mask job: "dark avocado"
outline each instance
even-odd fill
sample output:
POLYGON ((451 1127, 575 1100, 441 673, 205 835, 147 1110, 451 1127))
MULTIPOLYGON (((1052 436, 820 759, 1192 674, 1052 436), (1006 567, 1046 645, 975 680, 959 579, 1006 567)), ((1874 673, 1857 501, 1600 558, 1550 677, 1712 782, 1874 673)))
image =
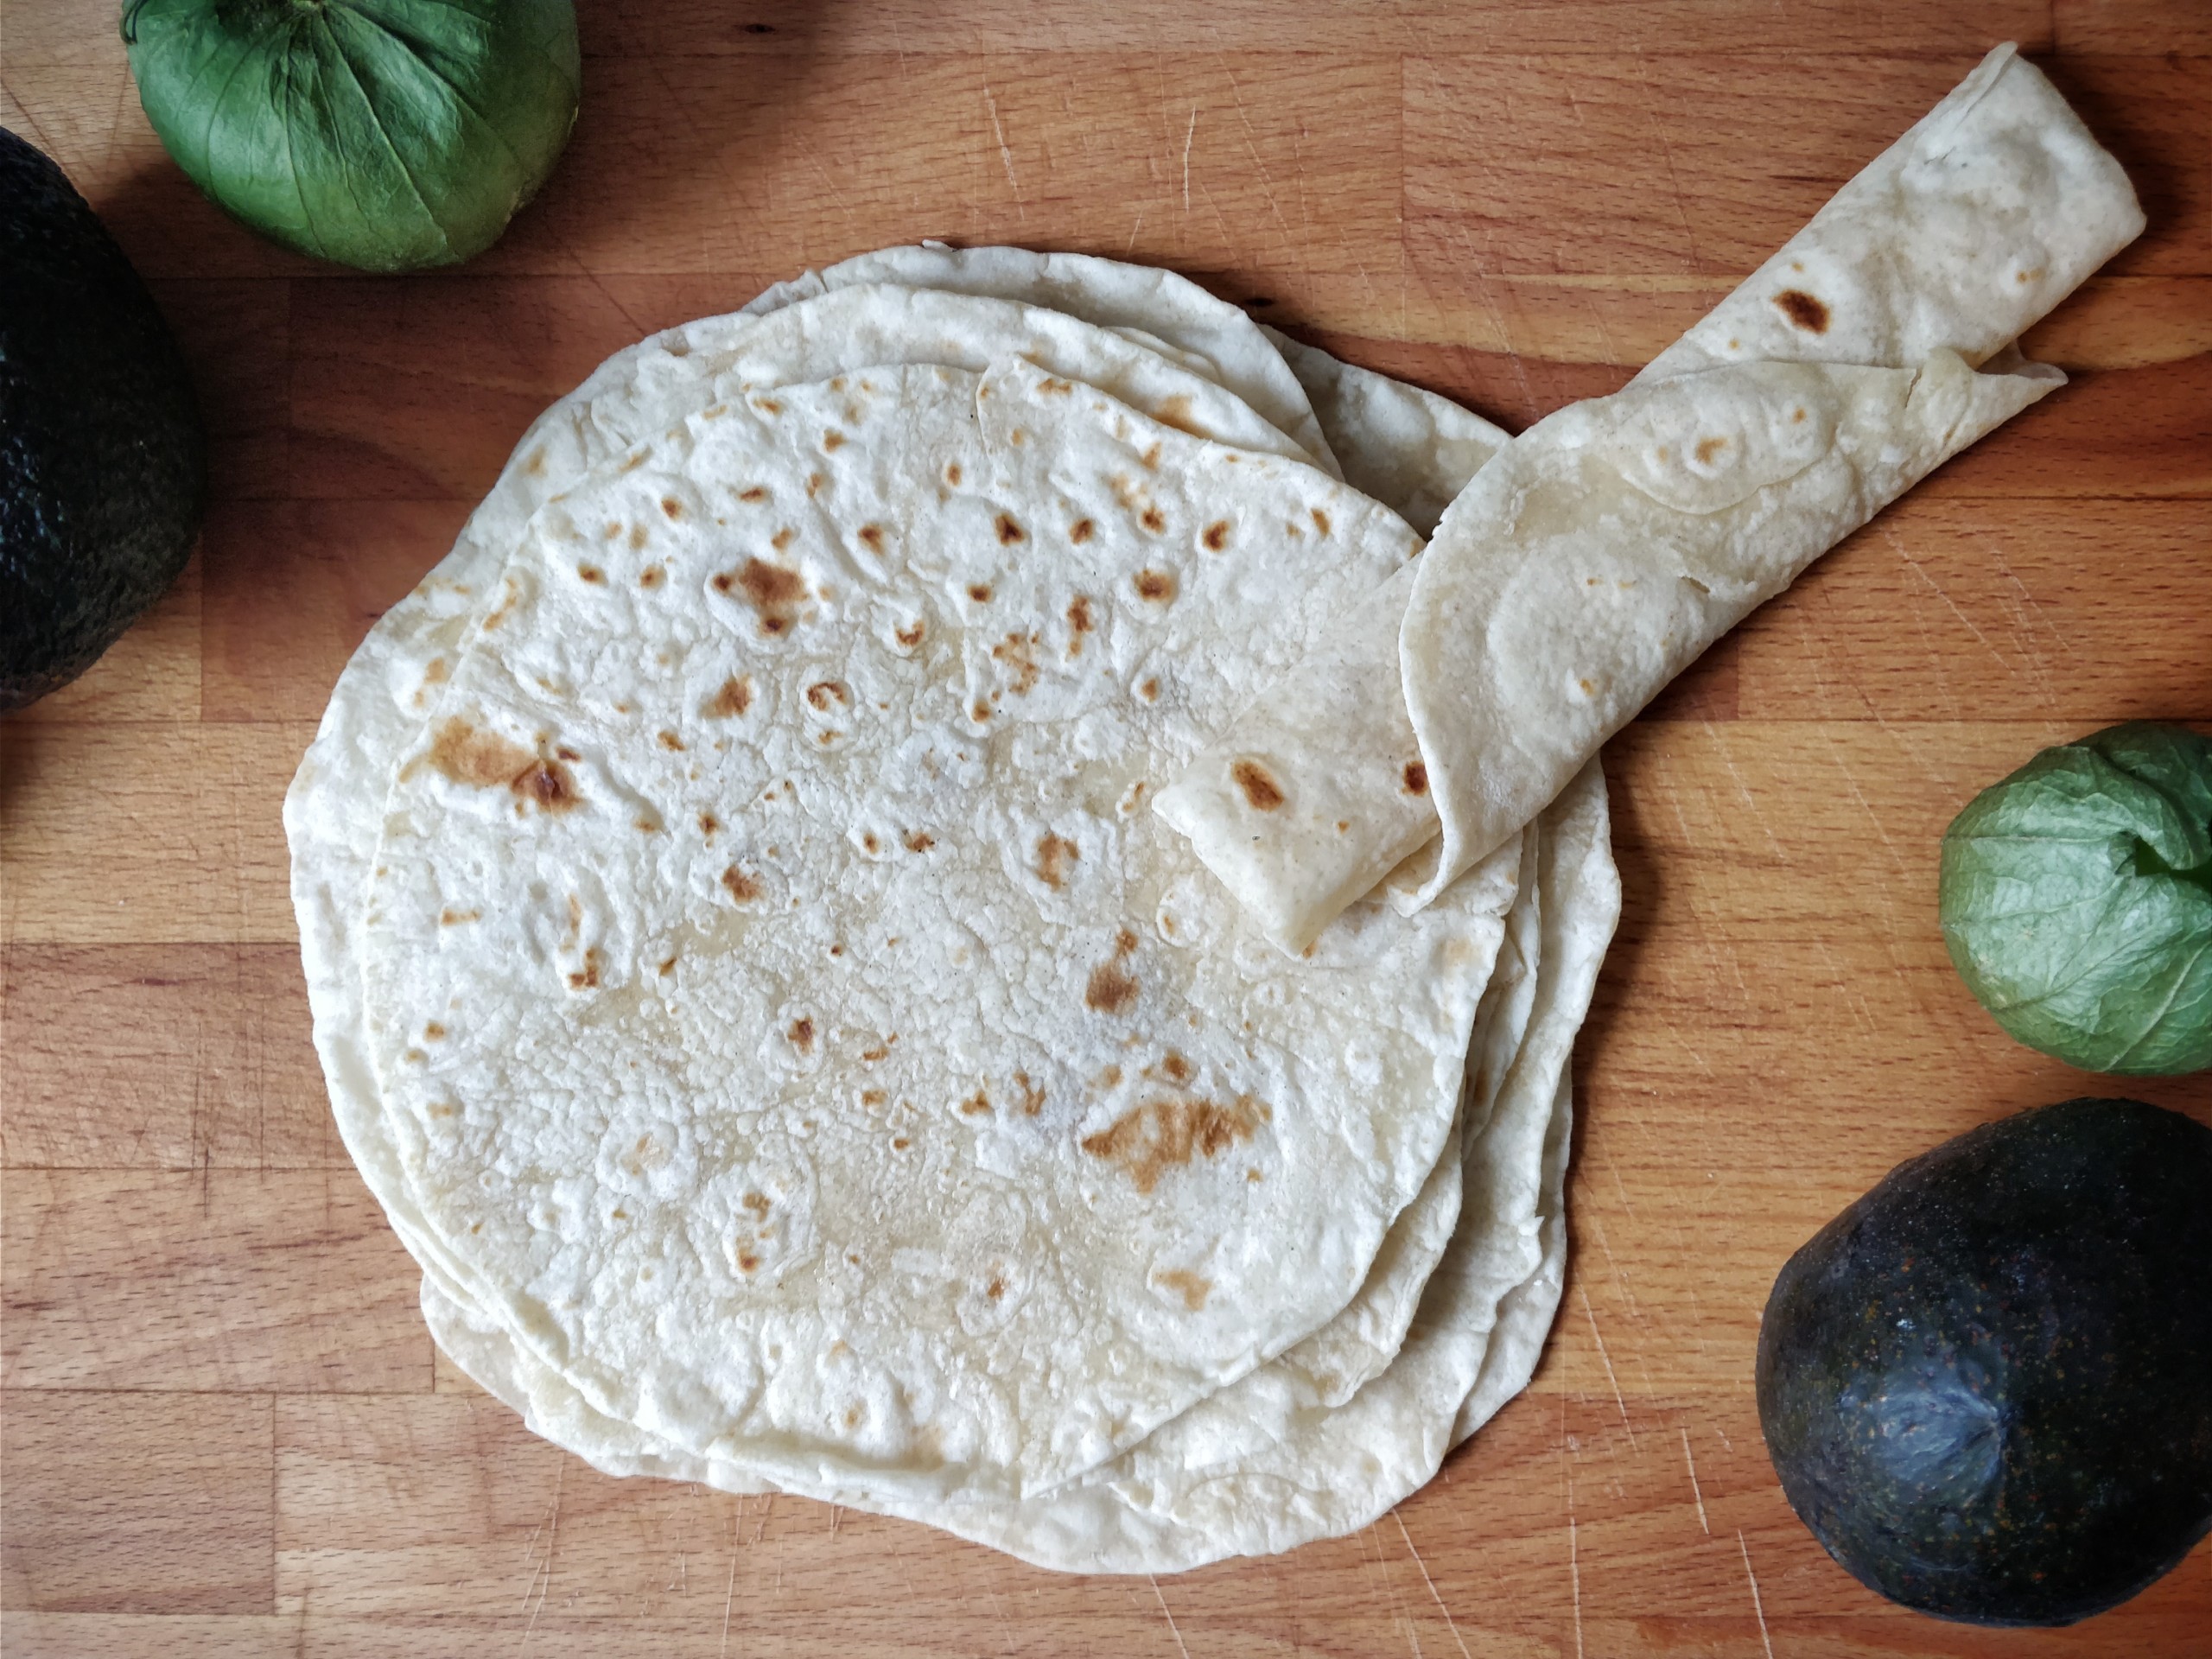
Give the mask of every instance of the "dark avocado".
POLYGON ((174 339, 128 260, 58 167, 25 140, 0 128, 0 710, 25 705, 79 675, 166 588, 188 560, 199 527, 206 490, 205 445, 191 385, 174 339))
POLYGON ((1821 1544, 1853 1576, 1887 1598, 1942 1618, 1996 1624, 2067 1624, 2124 1601, 2176 1566, 2212 1527, 2212 1131, 2177 1113, 2128 1100, 2076 1099, 1984 1125, 1897 1167, 1810 1240, 1782 1269, 1765 1309, 1758 1349, 1757 1396, 1764 1439, 1788 1499, 1821 1544))

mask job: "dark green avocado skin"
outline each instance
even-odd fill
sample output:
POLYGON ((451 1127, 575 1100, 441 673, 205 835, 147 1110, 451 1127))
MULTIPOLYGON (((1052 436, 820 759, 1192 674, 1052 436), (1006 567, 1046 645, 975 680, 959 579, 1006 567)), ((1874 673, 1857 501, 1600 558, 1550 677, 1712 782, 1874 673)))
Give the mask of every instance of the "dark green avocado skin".
POLYGON ((1818 1540, 1846 1569, 1883 1596, 1941 1618, 1994 1624, 2067 1624, 2121 1603, 2173 1567, 2212 1527, 2212 1131, 2178 1114, 2128 1100, 2075 1099, 1986 1124, 1899 1166, 1810 1240, 1783 1268, 1765 1309, 1758 1349, 1757 1396, 1764 1439, 1788 1499, 1818 1540))
POLYGON ((0 710, 25 705, 80 674, 168 586, 190 556, 207 493, 205 444, 184 360, 153 302, 123 253, 60 169, 32 144, 0 128, 0 710))

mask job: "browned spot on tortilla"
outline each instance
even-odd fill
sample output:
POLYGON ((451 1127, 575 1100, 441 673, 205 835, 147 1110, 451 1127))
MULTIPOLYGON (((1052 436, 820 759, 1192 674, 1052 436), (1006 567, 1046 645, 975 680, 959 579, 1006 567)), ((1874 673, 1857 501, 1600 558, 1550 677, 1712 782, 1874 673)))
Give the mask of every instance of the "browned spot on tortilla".
POLYGON ((904 844, 910 852, 919 854, 930 850, 935 844, 934 838, 925 831, 915 830, 908 834, 904 839, 904 844))
POLYGON ((1418 760, 1405 765, 1402 775, 1404 792, 1414 796, 1421 796, 1427 792, 1428 782, 1425 765, 1418 760))
POLYGON ((871 1063, 879 1062, 887 1058, 889 1051, 887 1045, 880 1045, 861 1052, 861 1058, 865 1062, 871 1063))
POLYGON ((1079 594, 1071 601, 1066 611, 1066 617, 1074 632, 1078 635, 1092 631, 1094 625, 1088 597, 1079 594))
POLYGON ((772 1209, 772 1201, 764 1194, 755 1191, 746 1193, 741 1199, 741 1206, 764 1220, 772 1209))
POLYGON ((601 972, 603 958, 597 946, 587 948, 583 957, 584 965, 583 969, 567 975, 567 981, 571 989, 596 988, 601 983, 601 972))
POLYGON ((1160 694, 1160 685, 1157 677, 1148 677, 1138 686, 1139 695, 1147 702, 1155 701, 1160 694))
POLYGON ((839 429, 833 428, 826 431, 823 439, 822 448, 828 452, 833 452, 842 446, 846 442, 846 435, 839 429))
POLYGON ((677 520, 682 518, 683 511, 681 502, 672 496, 664 496, 661 500, 659 505, 664 515, 671 520, 677 520))
POLYGON ((1169 603, 1175 596, 1177 583, 1172 574, 1154 570, 1147 568, 1138 572, 1133 579, 1133 584, 1138 595, 1147 602, 1169 603))
POLYGON ((639 583, 641 588, 651 589, 658 587, 665 578, 664 566, 655 564, 647 567, 639 573, 639 583))
POLYGON ((1160 1272, 1154 1276, 1155 1282, 1180 1294, 1187 1311, 1196 1313, 1202 1310, 1212 1287, 1211 1281, 1192 1272, 1178 1268, 1160 1272))
POLYGON ((1316 530, 1325 537, 1331 533, 1331 521, 1328 514, 1319 507, 1310 509, 1310 515, 1316 530))
POLYGON ((451 781, 477 787, 493 787, 504 784, 524 802, 533 802, 548 812, 568 810, 581 799, 574 777, 559 760, 541 759, 493 734, 478 731, 457 717, 447 720, 435 736, 429 759, 433 766, 451 781))
POLYGON ((1176 394, 1162 401, 1154 412, 1154 417, 1161 423, 1193 435, 1204 436, 1192 423, 1192 399, 1186 394, 1176 394))
POLYGON ((1064 887, 1067 865, 1078 861, 1081 854, 1076 842, 1049 832, 1038 842, 1036 871, 1041 880, 1050 887, 1057 891, 1064 887))
POLYGON ((525 462, 524 470, 531 476, 542 477, 544 474, 544 451, 541 448, 532 452, 525 462))
POLYGON ((658 741, 662 748, 673 752, 683 752, 685 747, 677 734, 668 730, 662 730, 658 734, 658 741))
POLYGON ((719 880, 737 903, 747 903, 759 897, 763 890, 757 877, 733 865, 724 871, 719 880))
POLYGON ((1226 548, 1230 527, 1227 520, 1221 520, 1206 526, 1202 534, 1202 543, 1210 550, 1218 552, 1226 548))
POLYGON ((729 677, 702 705, 702 713, 709 718, 728 718, 742 715, 750 708, 753 694, 749 676, 729 677))
POLYGON ((647 458, 647 452, 642 448, 631 454, 623 462, 619 469, 620 473, 625 474, 633 471, 643 465, 647 458))
POLYGON ((1249 804, 1257 810, 1274 810, 1282 804, 1286 798, 1277 782, 1262 765, 1254 760, 1240 759, 1230 768, 1231 778, 1242 790, 1249 804))
POLYGON ((433 1021, 426 1024, 424 1030, 425 1039, 429 1040, 441 1040, 447 1035, 447 1029, 441 1022, 433 1021))
POLYGON ((791 1042, 803 1052, 810 1052, 815 1040, 815 1029, 810 1019, 800 1018, 788 1028, 787 1036, 791 1042))
POLYGON ((792 527, 785 526, 778 530, 771 538, 772 548, 779 552, 786 550, 796 538, 796 531, 792 527))
POLYGON ((1141 464, 1148 470, 1158 470, 1162 450, 1162 445, 1156 442, 1139 458, 1141 464))
POLYGON ((1830 315, 1827 307, 1815 296, 1797 289, 1787 289, 1777 296, 1774 302, 1782 308, 1794 326, 1816 334, 1824 334, 1828 327, 1830 315))
POLYGON ((1011 546, 1027 539, 1027 533, 1018 521, 1008 513, 1001 512, 995 518, 995 527, 997 538, 1001 544, 1011 546))
POLYGON ((1109 1014, 1122 1012, 1139 995, 1139 983, 1121 967, 1122 960, 1133 953, 1138 943, 1134 934, 1124 929, 1117 932, 1116 957, 1093 969, 1087 982, 1084 1001, 1089 1008, 1109 1014))
POLYGON ((660 976, 668 976, 672 975, 677 962, 677 957, 672 956, 660 962, 658 970, 660 976))
POLYGON ((1102 1071, 1095 1080, 1095 1086, 1103 1089, 1110 1089, 1119 1084, 1122 1077, 1122 1071, 1119 1065, 1109 1065, 1102 1071))
POLYGON ((737 1256, 737 1262, 741 1272, 751 1273, 760 1266, 760 1257, 748 1252, 741 1251, 737 1256))
POLYGON ((632 526, 628 537, 628 546, 633 550, 641 550, 647 544, 648 532, 643 523, 632 526))
POLYGON ((842 682, 822 681, 809 686, 804 695, 809 704, 818 711, 827 710, 833 701, 840 706, 849 702, 849 690, 842 682))
POLYGON ((1024 1116, 1033 1116, 1039 1115, 1046 1100, 1045 1091, 1041 1086, 1033 1084, 1026 1071, 1017 1071, 1014 1075, 1017 1088, 1021 1096, 1020 1109, 1024 1116))
POLYGON ((1179 1083, 1187 1082, 1192 1074, 1191 1066, 1185 1058, 1178 1052, 1170 1050, 1162 1060, 1162 1069, 1171 1079, 1179 1083))
POLYGON ((1072 382, 1063 378, 1047 376, 1040 381, 1039 390, 1046 394, 1061 396, 1071 394, 1072 382))
POLYGON ((993 590, 988 583, 975 583, 969 585, 967 590, 969 596, 974 602, 981 603, 988 602, 991 598, 993 590))
POLYGON ((1002 1278, 995 1277, 991 1280, 985 1292, 988 1298, 995 1301, 1001 1300, 1004 1294, 1005 1286, 1002 1278))
POLYGON ((779 416, 782 411, 782 404, 770 398, 765 397, 757 397, 753 400, 755 408, 772 416, 779 416))
POLYGON ((1087 518, 1077 520, 1071 527, 1069 533, 1071 541, 1078 544, 1087 542, 1094 532, 1093 521, 1087 518))
POLYGON ((756 558, 750 558, 739 572, 717 575, 712 581, 717 590, 728 594, 734 587, 741 589, 760 615, 761 632, 773 636, 787 632, 795 621, 798 603, 806 595, 803 580, 797 572, 756 558))
POLYGON ((970 1116, 990 1112, 992 1108, 985 1090, 980 1087, 974 1096, 959 1103, 959 1109, 963 1114, 970 1116))
POLYGON ((448 664, 444 658, 441 657, 433 659, 425 668, 423 677, 423 685, 429 686, 442 683, 448 679, 449 673, 448 664))
POLYGON ((480 919, 480 909, 461 912, 448 908, 442 911, 440 917, 440 925, 448 926, 480 919))
POLYGON ((871 522, 861 527, 857 533, 860 540, 874 553, 880 556, 884 550, 884 532, 882 527, 871 522))
POLYGON ((1190 1165, 1197 1157, 1213 1158, 1236 1143, 1249 1140, 1264 1117, 1264 1109, 1247 1096, 1226 1105, 1203 1100, 1157 1100, 1135 1107, 1106 1128, 1079 1141, 1084 1152, 1122 1168, 1141 1194, 1148 1194, 1168 1168, 1190 1165))
POLYGON ((1807 417, 1807 412, 1802 406, 1793 410, 1792 418, 1792 423, 1802 423, 1807 417))
POLYGON ((972 706, 970 712, 971 717, 977 724, 988 722, 991 715, 991 710, 987 702, 978 699, 972 706))
POLYGON ((880 1088, 870 1088, 861 1091, 861 1099, 863 1105, 871 1108, 880 1107, 887 1102, 887 1091, 880 1088))
POLYGON ((949 463, 944 469, 944 477, 949 484, 957 486, 962 482, 963 472, 959 463, 949 463))
POLYGON ((748 503, 757 503, 769 499, 769 492, 765 486, 753 486, 740 493, 737 498, 740 501, 748 503))
POLYGON ((1719 453, 1728 446, 1726 437, 1715 435, 1700 439, 1693 448, 1698 464, 1710 466, 1719 453))
POLYGON ((582 904, 579 896, 572 893, 567 898, 567 911, 572 934, 581 927, 583 916, 582 904))
POLYGON ((1156 506, 1147 505, 1140 516, 1140 522, 1146 530, 1156 534, 1164 532, 1166 526, 1165 517, 1156 506))
POLYGON ((909 650, 918 647, 925 635, 925 625, 922 620, 917 619, 910 626, 894 628, 894 638, 900 645, 909 650))
POLYGON ((862 839, 863 849, 870 855, 878 854, 881 849, 880 839, 873 831, 864 833, 862 839))
POLYGON ((1335 826, 1337 833, 1343 834, 1349 830, 1349 821, 1338 820, 1335 826))
POLYGON ((1008 633, 992 651, 994 659, 1007 664, 1014 674, 1012 689, 1017 696, 1027 696, 1039 678, 1039 671, 1033 657, 1033 647, 1039 637, 1034 633, 1026 634, 1017 630, 1008 633))
POLYGON ((705 836, 711 838, 722 827, 716 815, 709 811, 702 811, 698 815, 697 821, 700 830, 705 836))

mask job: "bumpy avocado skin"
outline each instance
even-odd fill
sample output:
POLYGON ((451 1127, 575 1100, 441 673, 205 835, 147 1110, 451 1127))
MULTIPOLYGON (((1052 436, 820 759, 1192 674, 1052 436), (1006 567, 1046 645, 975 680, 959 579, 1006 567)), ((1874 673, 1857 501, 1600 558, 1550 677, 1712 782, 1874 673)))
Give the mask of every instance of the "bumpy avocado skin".
POLYGON ((2212 1527, 2212 1131, 2178 1114, 2127 1100, 2076 1099, 1985 1125, 1898 1167, 1800 1249, 1780 1274, 1764 1313, 1758 1350, 1757 1397, 1767 1447, 1791 1505, 1833 1557, 1868 1586, 1895 1601, 1942 1618, 1992 1624, 2067 1624, 2123 1602, 2177 1564, 2212 1527))
POLYGON ((58 167, 26 141, 0 128, 0 710, 25 705, 80 674, 168 586, 189 558, 206 495, 205 443, 192 387, 175 341, 127 259, 58 167))

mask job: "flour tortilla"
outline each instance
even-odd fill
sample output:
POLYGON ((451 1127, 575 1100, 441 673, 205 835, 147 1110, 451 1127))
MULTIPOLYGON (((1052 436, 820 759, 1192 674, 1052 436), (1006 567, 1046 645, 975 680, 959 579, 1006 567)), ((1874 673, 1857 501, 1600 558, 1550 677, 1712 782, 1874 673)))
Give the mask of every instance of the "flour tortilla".
MULTIPOLYGON (((1388 1369, 1340 1409, 1317 1408, 1275 1365, 1262 1369, 1155 1433, 1147 1442, 1075 1484, 1018 1503, 973 1498, 922 1509, 853 1489, 818 1494, 847 1504, 925 1520, 1054 1570, 1128 1573, 1181 1571, 1236 1554, 1268 1554, 1363 1526, 1433 1475, 1438 1461, 1528 1382, 1560 1297, 1564 1257, 1563 1183, 1572 1125, 1567 1058, 1618 912, 1619 889, 1606 834, 1603 779, 1594 762, 1529 832, 1527 857, 1536 880, 1516 899, 1514 931, 1529 969, 1500 1000, 1503 1026, 1526 1033, 1484 1106, 1463 1103, 1463 1124, 1482 1117, 1465 1151, 1470 1204, 1424 1299, 1414 1332, 1388 1369)), ((746 1468, 680 1453, 629 1424, 594 1413, 557 1375, 531 1363, 467 1310, 445 1301, 425 1282, 424 1310, 442 1347, 538 1431, 610 1472, 694 1480, 729 1490, 753 1491, 746 1468)))
MULTIPOLYGON (((1127 334, 1223 385, 1298 444, 1325 473, 1344 477, 1325 420, 1319 420, 1306 380, 1271 330, 1264 332, 1243 313, 1173 271, 1086 255, 1039 252, 1004 245, 959 250, 934 241, 869 252, 772 287, 743 309, 747 315, 765 315, 793 302, 844 287, 882 284, 1021 302, 1127 334)), ((1396 507, 1390 495, 1362 484, 1355 486, 1396 507)), ((1426 536, 1434 519, 1416 526, 1426 536)))
POLYGON ((995 349, 1020 353, 1045 369, 1111 391, 1136 407, 1211 435, 1277 453, 1303 454, 1217 385, 1100 328, 1023 304, 881 289, 852 289, 767 321, 741 314, 672 327, 617 354, 534 423, 447 559, 375 626, 345 671, 285 802, 285 819, 315 1034, 342 1139, 411 1254, 454 1281, 461 1271, 416 1229, 378 1113, 374 1082, 359 1040, 358 983, 350 940, 380 818, 376 811, 397 753, 435 715, 452 653, 492 604, 499 573, 524 523, 547 499, 620 451, 715 400, 717 379, 765 387, 882 362, 940 361, 979 367, 995 349))
POLYGON ((1299 950, 1374 880, 1442 833, 1411 901, 1424 903, 1525 821, 1680 670, 1820 555, 1945 460, 2064 381, 2004 348, 2143 227, 2128 181, 2039 73, 2001 47, 1913 130, 1847 186, 1779 254, 1621 394, 1562 409, 1505 448, 1452 505, 1406 589, 1395 652, 1377 603, 1349 621, 1320 681, 1258 704, 1154 804, 1286 949, 1299 950), (1234 784, 1236 766, 1262 747, 1274 757, 1288 801, 1319 799, 1370 756, 1418 753, 1427 791, 1370 789, 1350 835, 1319 835, 1311 812, 1262 810, 1234 784))
POLYGON ((1486 461, 1511 439, 1506 431, 1440 395, 1346 362, 1264 326, 1261 332, 1281 353, 1308 396, 1321 429, 1342 461, 1346 482, 1389 505, 1425 537, 1432 534, 1443 512, 1486 461))
MULTIPOLYGON (((1309 349, 1294 348, 1303 352, 1300 359, 1300 377, 1312 387, 1324 422, 1332 435, 1347 434, 1354 445, 1365 443, 1372 457, 1378 444, 1402 441, 1407 427, 1407 416, 1392 408, 1393 403, 1411 406, 1417 418, 1442 427, 1449 434, 1453 424, 1481 429, 1484 424, 1429 396, 1356 371, 1347 375, 1331 376, 1326 370, 1331 359, 1309 349), (1345 398, 1343 389, 1349 380, 1357 395, 1345 398), (1379 423, 1374 416, 1378 408, 1385 418, 1379 423)), ((1338 1319, 1277 1362, 1278 1368, 1290 1365, 1307 1351, 1325 1347, 1332 1334, 1361 1333, 1352 1343, 1356 1348, 1360 1338, 1381 1343, 1383 1354, 1395 1345, 1395 1332, 1402 1327, 1403 1313, 1389 1316, 1396 1324, 1385 1319, 1377 1335, 1372 1305, 1389 1287, 1389 1259, 1394 1254, 1403 1261, 1415 1262, 1409 1278, 1399 1278, 1394 1293, 1402 1300, 1426 1274, 1426 1265, 1434 1253, 1438 1216, 1450 1213, 1433 1202, 1441 1171, 1433 1172, 1420 1198, 1402 1214, 1386 1246, 1385 1256, 1360 1294, 1338 1319)), ((405 658, 406 628, 402 625, 418 624, 423 613, 434 613, 434 607, 424 603, 425 598, 436 596, 438 585, 433 586, 429 595, 420 593, 397 610, 378 630, 349 671, 349 678, 364 677, 364 670, 380 669, 391 659, 405 658), (402 634, 401 650, 377 652, 385 635, 402 634)), ((338 788, 346 762, 354 758, 352 748, 325 745, 339 758, 337 766, 319 771, 303 769, 302 785, 319 779, 321 791, 327 797, 344 792, 338 788)), ((526 492, 532 479, 543 480, 545 476, 543 467, 525 467, 525 461, 535 454, 542 459, 543 452, 527 440, 518 449, 502 488, 519 482, 526 492)), ((425 1299, 440 1298, 442 1285, 448 1295, 461 1293, 433 1264, 426 1262, 425 1299)), ((470 538, 467 537, 442 575, 450 578, 457 570, 466 573, 470 538)), ((585 393, 604 387, 621 364, 620 359, 594 377, 585 393)), ((415 683, 414 674, 392 673, 382 676, 403 690, 415 683)), ((699 335, 714 329, 716 319, 671 334, 699 335)), ((1408 469, 1409 476, 1434 478, 1440 474, 1438 464, 1408 469)), ((1360 1380, 1362 1374, 1356 1367, 1338 1371, 1336 1387, 1341 1390, 1346 1379, 1360 1380)), ((541 422, 540 428, 561 423, 564 412, 557 408, 541 422)), ((416 664, 434 660, 432 651, 417 644, 416 664)), ((1448 454, 1440 457, 1441 470, 1447 472, 1452 463, 1448 454)), ((393 1218, 404 1236, 408 1231, 396 1210, 393 1218)), ((448 594, 466 585, 455 581, 443 591, 448 594)), ((495 515, 487 510, 471 528, 477 530, 484 518, 495 515)), ((333 1071, 334 1092, 338 1094, 339 1072, 333 1071)), ((1368 1357, 1369 1368, 1380 1362, 1372 1352, 1368 1357)), ((1236 323, 1243 324, 1242 315, 1229 312, 1236 323)), ((308 919, 308 906, 302 903, 302 922, 308 919)), ((487 509, 498 507, 498 491, 487 509)), ((297 792, 311 796, 316 791, 311 787, 297 792)), ((346 1117, 341 1099, 339 1103, 342 1122, 346 1117)), ((763 1484, 756 1481, 748 1484, 756 1491, 763 1484)), ((1345 444, 1345 436, 1338 436, 1339 446, 1345 444)), ((1180 320, 1168 319, 1171 327, 1180 320)), ((405 703, 404 694, 397 702, 405 703)), ((1192 360, 1186 353, 1182 360, 1192 360)), ((1370 479, 1380 475, 1370 471, 1370 479)), ((340 710, 334 705, 334 716, 340 710)))
POLYGON ((1321 1325, 1360 1288, 1387 1229, 1429 1175, 1448 1125, 1511 874, 1412 928, 1385 917, 1294 969, 1236 926, 1140 803, 1261 675, 1307 647, 1343 599, 1402 565, 1419 543, 1395 516, 1303 464, 1195 440, 1016 360, 984 377, 914 368, 796 387, 712 407, 542 512, 506 572, 507 593, 451 672, 442 720, 397 774, 360 949, 378 1083, 418 1215, 475 1274, 479 1303, 604 1411, 791 1484, 840 1470, 918 1497, 1002 1474, 1018 1496, 1079 1474, 1321 1325))

